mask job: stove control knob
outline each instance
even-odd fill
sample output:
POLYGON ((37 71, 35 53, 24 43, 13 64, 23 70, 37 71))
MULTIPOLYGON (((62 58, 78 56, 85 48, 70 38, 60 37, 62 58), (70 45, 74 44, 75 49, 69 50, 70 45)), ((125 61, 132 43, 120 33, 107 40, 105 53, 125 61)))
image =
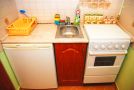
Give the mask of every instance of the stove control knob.
POLYGON ((123 50, 125 47, 125 45, 123 44, 121 46, 123 50))
POLYGON ((109 44, 108 49, 112 49, 112 45, 110 45, 109 44))
POLYGON ((116 43, 115 48, 118 49, 119 47, 118 43, 117 45, 116 43))
POLYGON ((101 48, 104 49, 105 49, 105 45, 101 45, 101 48))
POLYGON ((94 49, 98 49, 98 45, 96 45, 95 44, 94 49))

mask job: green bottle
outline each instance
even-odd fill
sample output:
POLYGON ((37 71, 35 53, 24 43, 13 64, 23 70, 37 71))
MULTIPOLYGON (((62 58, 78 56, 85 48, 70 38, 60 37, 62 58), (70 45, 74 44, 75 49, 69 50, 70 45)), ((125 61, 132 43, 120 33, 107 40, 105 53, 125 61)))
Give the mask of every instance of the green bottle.
POLYGON ((80 23, 80 16, 75 16, 74 25, 79 25, 80 23))
POLYGON ((78 7, 75 12, 75 13, 74 25, 79 25, 80 23, 80 9, 78 7))

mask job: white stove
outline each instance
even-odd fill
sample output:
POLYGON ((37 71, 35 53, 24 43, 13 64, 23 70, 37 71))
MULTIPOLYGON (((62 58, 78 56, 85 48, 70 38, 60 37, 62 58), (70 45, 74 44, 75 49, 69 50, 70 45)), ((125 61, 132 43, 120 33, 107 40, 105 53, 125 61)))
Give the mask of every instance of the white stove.
POLYGON ((129 35, 126 34, 120 27, 115 24, 87 24, 85 25, 84 26, 84 27, 88 35, 90 43, 89 46, 89 51, 91 54, 97 52, 95 53, 100 53, 98 54, 103 53, 127 53, 127 50, 130 42, 130 38, 129 35))
POLYGON ((84 77, 84 83, 105 83, 114 82, 117 75, 120 69, 122 63, 127 52, 127 50, 129 46, 130 42, 130 38, 120 27, 115 24, 85 24, 84 27, 85 31, 86 30, 89 40, 88 52, 86 60, 85 72, 84 77))

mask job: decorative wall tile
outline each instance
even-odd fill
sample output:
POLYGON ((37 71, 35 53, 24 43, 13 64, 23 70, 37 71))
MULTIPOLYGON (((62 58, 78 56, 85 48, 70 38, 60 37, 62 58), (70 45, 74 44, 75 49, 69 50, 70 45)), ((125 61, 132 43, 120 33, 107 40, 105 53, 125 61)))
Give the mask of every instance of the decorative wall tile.
POLYGON ((80 7, 81 9, 81 20, 82 22, 84 17, 82 16, 87 13, 92 13, 90 14, 95 13, 105 14, 103 15, 105 16, 112 16, 117 17, 119 14, 121 10, 122 6, 123 0, 109 0, 111 4, 109 8, 105 9, 100 8, 94 9, 86 6, 82 6, 80 7))

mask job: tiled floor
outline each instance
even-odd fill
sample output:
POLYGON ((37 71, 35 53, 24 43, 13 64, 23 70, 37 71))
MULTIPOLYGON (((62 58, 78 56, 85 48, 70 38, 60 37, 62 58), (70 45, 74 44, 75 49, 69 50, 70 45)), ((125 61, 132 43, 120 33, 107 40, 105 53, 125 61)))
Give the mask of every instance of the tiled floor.
MULTIPOLYGON (((92 85, 78 86, 60 86, 56 89, 46 89, 49 90, 117 90, 115 84, 90 84, 92 85)), ((32 90, 30 89, 19 89, 22 90, 32 90)), ((36 90, 38 90, 37 88, 36 90)), ((34 90, 35 90, 35 89, 34 88, 34 90)), ((43 88, 43 90, 44 90, 44 89, 43 88)))

